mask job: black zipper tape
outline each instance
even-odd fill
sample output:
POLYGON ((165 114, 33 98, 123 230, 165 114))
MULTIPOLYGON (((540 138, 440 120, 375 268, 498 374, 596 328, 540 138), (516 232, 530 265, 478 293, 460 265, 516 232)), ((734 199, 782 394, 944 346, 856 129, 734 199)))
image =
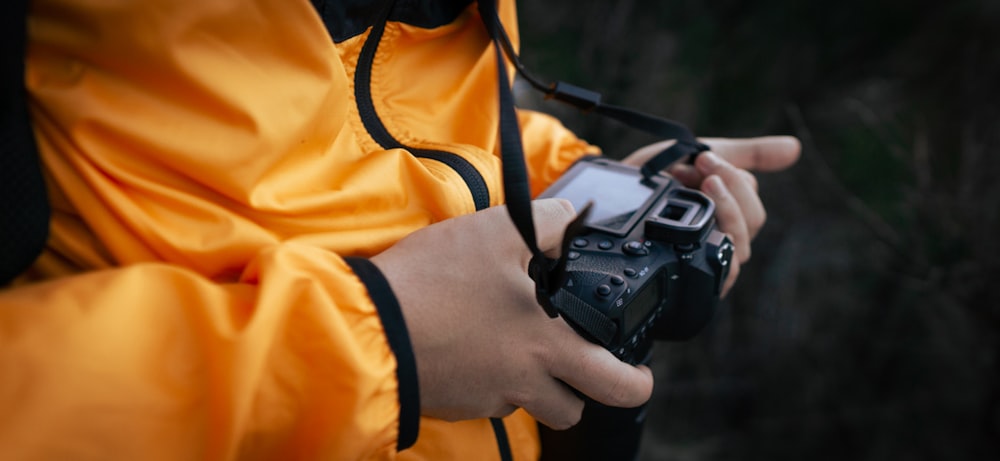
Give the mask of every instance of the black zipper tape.
POLYGON ((362 122, 367 131, 378 144, 386 149, 401 148, 408 150, 416 157, 430 159, 443 163, 458 173, 468 187, 477 211, 490 207, 490 197, 489 190, 481 173, 466 159, 455 153, 437 150, 413 148, 404 145, 392 136, 382 122, 375 109, 370 86, 373 65, 377 49, 381 40, 391 7, 389 7, 374 25, 361 51, 355 75, 355 96, 362 122))

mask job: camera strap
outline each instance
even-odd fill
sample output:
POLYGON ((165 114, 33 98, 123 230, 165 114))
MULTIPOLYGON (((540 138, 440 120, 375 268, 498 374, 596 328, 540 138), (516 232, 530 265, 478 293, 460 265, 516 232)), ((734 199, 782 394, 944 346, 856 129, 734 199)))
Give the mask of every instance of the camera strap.
POLYGON ((495 46, 497 65, 500 106, 500 140, 504 189, 508 210, 515 225, 533 255, 528 273, 536 283, 536 299, 551 318, 561 314, 586 333, 602 341, 610 340, 615 335, 617 327, 587 303, 562 289, 566 279, 565 269, 571 241, 585 229, 585 222, 590 210, 590 204, 584 207, 564 232, 559 259, 547 258, 538 247, 531 207, 530 190, 513 94, 506 70, 504 55, 513 63, 518 73, 537 90, 545 94, 547 99, 554 99, 571 105, 588 113, 596 113, 665 139, 676 139, 675 143, 656 155, 641 167, 642 174, 648 178, 677 161, 707 151, 710 147, 700 142, 686 126, 673 121, 629 109, 602 103, 599 93, 562 82, 546 85, 530 75, 520 61, 499 18, 494 0, 479 0, 478 6, 481 17, 495 46))
POLYGON ((506 36, 498 17, 494 0, 480 0, 478 6, 481 16, 495 46, 495 52, 498 69, 499 103, 500 118, 499 127, 504 192, 508 211, 518 231, 532 253, 532 263, 529 267, 529 274, 536 284, 536 298, 549 316, 553 318, 560 315, 551 299, 565 281, 565 269, 571 236, 579 234, 583 230, 585 220, 589 213, 589 207, 585 207, 569 225, 563 238, 561 256, 558 260, 546 256, 538 247, 531 205, 530 189, 517 116, 514 106, 514 100, 506 69, 500 37, 506 36))
POLYGON ((642 174, 647 178, 652 177, 668 166, 690 155, 692 161, 699 153, 710 150, 709 146, 699 141, 688 127, 678 122, 631 109, 603 103, 601 94, 597 92, 559 81, 549 84, 544 83, 530 74, 521 61, 499 19, 495 6, 495 0, 483 0, 479 2, 481 16, 496 46, 501 49, 515 67, 519 75, 536 90, 544 94, 546 99, 554 99, 572 106, 586 113, 595 113, 620 122, 632 128, 652 134, 662 139, 675 139, 675 143, 654 156, 641 167, 642 174))
POLYGON ((0 201, 0 287, 5 285, 30 266, 44 248, 49 232, 50 209, 37 148, 29 117, 27 92, 24 80, 28 0, 8 0, 3 2, 0 31, 0 104, 0 201))

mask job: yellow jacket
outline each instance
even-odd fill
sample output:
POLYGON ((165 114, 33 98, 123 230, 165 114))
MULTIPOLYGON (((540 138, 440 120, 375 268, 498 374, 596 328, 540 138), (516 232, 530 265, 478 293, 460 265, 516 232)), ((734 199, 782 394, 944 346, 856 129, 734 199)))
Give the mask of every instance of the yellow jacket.
MULTIPOLYGON (((398 459, 403 460, 500 459, 497 439, 489 420, 448 423, 419 417, 415 366, 398 305, 367 259, 428 224, 503 203, 497 146, 497 81, 493 50, 471 0, 400 1, 383 30, 371 27, 383 2, 280 0, 34 0, 30 14, 26 80, 32 119, 54 210, 48 247, 29 272, 0 294, 0 459, 188 460, 199 459, 398 459)), ((533 190, 536 194, 581 155, 596 152, 547 115, 520 113, 533 190)), ((516 459, 537 459, 539 448, 534 420, 519 411, 503 421, 516 459)), ((498 10, 516 42, 514 1, 504 0, 498 10)))

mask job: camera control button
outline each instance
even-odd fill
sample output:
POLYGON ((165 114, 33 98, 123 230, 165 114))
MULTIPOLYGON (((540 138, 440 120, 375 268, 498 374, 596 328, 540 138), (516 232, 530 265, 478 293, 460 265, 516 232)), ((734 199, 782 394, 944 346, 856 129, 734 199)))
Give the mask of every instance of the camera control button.
POLYGON ((608 240, 602 240, 598 243, 598 247, 602 250, 607 250, 611 249, 614 245, 612 241, 608 240))
POLYGON ((625 268, 623 272, 628 277, 632 278, 637 277, 638 273, 635 269, 631 268, 625 268))
POLYGON ((601 285, 596 288, 596 291, 597 295, 604 297, 610 295, 612 291, 611 287, 607 285, 601 285))
POLYGON ((567 254, 567 259, 570 260, 576 260, 580 258, 582 254, 576 251, 569 251, 567 254))
POLYGON ((623 278, 619 276, 615 275, 616 276, 611 276, 610 279, 611 284, 616 285, 623 285, 625 282, 623 278))
POLYGON ((694 244, 688 243, 683 243, 679 244, 676 244, 674 247, 677 252, 684 253, 688 253, 693 251, 697 248, 694 244))
POLYGON ((578 238, 573 241, 573 246, 577 247, 578 248, 583 248, 589 245, 589 241, 586 239, 582 238, 578 238))
POLYGON ((637 241, 629 241, 623 245, 623 249, 624 253, 634 256, 643 256, 648 255, 649 251, 641 242, 637 241))
POLYGON ((734 246, 730 243, 726 242, 719 248, 717 254, 716 258, 719 265, 721 267, 727 266, 730 262, 733 256, 735 251, 734 246))

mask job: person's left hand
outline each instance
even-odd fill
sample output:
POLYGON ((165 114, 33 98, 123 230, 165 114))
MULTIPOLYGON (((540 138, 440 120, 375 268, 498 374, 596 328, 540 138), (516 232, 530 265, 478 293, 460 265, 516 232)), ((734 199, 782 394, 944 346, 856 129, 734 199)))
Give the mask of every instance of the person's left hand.
MULTIPOLYGON (((800 154, 800 143, 796 138, 788 136, 772 136, 745 139, 703 138, 699 140, 711 147, 711 151, 700 153, 693 165, 677 164, 670 167, 667 172, 687 187, 701 190, 715 202, 717 222, 721 231, 727 233, 732 240, 736 251, 729 275, 724 287, 723 296, 728 292, 738 276, 741 264, 747 263, 751 255, 751 242, 766 221, 766 212, 758 194, 757 178, 750 171, 768 172, 784 170, 796 162, 800 154)), ((650 158, 671 145, 675 141, 671 140, 652 144, 637 150, 624 159, 623 163, 639 167, 650 158)))

